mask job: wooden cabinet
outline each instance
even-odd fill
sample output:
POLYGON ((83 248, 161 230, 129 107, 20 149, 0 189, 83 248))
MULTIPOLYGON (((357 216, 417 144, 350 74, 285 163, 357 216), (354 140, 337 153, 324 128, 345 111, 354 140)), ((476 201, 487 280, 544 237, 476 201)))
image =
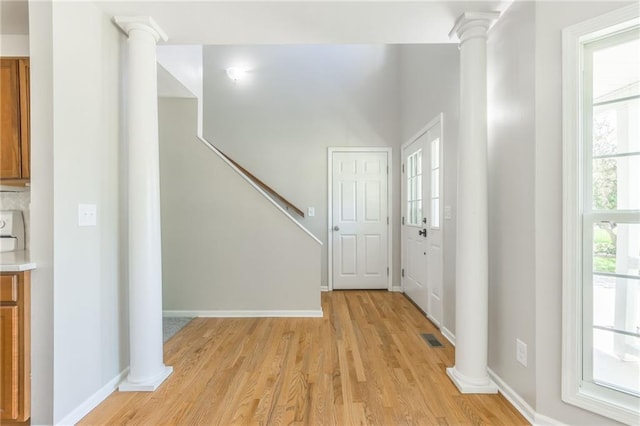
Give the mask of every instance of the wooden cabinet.
POLYGON ((30 384, 31 380, 30 355, 30 271, 15 273, 0 273, 0 424, 14 422, 26 422, 30 417, 30 384))
POLYGON ((0 58, 0 178, 2 184, 27 184, 30 177, 30 101, 29 62, 28 58, 0 58))

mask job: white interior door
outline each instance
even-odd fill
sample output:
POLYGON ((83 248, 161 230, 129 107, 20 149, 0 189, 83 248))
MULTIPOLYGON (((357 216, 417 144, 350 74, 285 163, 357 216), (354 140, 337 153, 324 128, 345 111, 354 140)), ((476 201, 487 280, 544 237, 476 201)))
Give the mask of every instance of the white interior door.
POLYGON ((441 115, 428 124, 422 132, 402 147, 402 272, 403 290, 427 315, 438 327, 442 320, 443 263, 441 199, 442 189, 442 144, 441 115))
POLYGON ((334 289, 388 289, 388 167, 388 152, 341 152, 331 152, 331 206, 332 281, 334 289))

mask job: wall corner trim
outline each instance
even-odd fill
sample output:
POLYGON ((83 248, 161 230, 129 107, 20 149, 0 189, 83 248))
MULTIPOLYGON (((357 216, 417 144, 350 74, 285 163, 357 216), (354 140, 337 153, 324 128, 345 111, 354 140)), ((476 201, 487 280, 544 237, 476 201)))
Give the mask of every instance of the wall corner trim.
POLYGON ((129 370, 129 366, 127 368, 114 377, 101 388, 63 418, 54 424, 57 426, 75 425, 77 423, 101 403, 118 388, 118 385, 127 377, 129 370))

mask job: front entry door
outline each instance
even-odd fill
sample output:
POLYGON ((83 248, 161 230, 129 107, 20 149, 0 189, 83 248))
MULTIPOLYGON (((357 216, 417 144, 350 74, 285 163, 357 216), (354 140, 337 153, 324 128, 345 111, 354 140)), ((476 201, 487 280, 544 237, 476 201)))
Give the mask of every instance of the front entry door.
POLYGON ((441 117, 439 116, 427 125, 421 133, 402 147, 402 271, 403 290, 427 315, 436 325, 440 325, 442 318, 443 261, 441 214, 442 174, 441 135, 441 117))
POLYGON ((388 165, 389 153, 385 151, 351 152, 332 151, 330 155, 331 167, 331 226, 330 233, 332 248, 332 275, 333 289, 388 289, 388 283, 388 165))

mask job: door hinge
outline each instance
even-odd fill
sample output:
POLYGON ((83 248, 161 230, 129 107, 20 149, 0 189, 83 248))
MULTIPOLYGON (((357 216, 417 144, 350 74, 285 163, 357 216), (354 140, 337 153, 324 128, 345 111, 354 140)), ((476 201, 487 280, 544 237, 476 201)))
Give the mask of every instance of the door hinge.
POLYGON ((386 170, 387 172, 387 176, 389 173, 389 166, 387 166, 386 170))
POLYGON ((405 171, 405 166, 406 165, 402 164, 402 173, 406 172, 405 171))
POLYGON ((404 267, 401 271, 401 275, 404 279, 405 273, 404 267))
POLYGON ((389 276, 389 267, 387 267, 387 276, 389 276))
POLYGON ((387 225, 389 225, 389 218, 387 215, 387 225))
POLYGON ((405 218, 403 215, 402 219, 401 223, 402 221, 402 225, 406 224, 405 223, 405 218))

